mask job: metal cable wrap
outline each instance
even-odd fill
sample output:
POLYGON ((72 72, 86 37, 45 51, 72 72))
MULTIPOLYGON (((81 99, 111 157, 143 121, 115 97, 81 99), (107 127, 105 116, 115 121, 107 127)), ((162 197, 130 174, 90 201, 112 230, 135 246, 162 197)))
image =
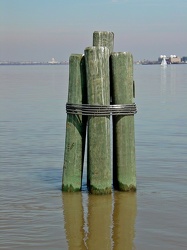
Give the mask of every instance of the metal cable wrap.
POLYGON ((74 114, 92 116, 99 116, 118 115, 125 115, 123 116, 133 115, 136 113, 137 113, 136 105, 135 103, 129 104, 124 104, 106 105, 100 105, 82 104, 73 104, 67 103, 66 106, 66 113, 69 114, 74 114))

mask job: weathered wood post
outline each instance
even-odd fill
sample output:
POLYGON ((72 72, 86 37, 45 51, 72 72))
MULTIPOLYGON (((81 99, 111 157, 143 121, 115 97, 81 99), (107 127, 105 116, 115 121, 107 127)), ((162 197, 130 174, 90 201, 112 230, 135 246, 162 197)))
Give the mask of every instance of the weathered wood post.
MULTIPOLYGON (((85 143, 86 129, 86 116, 82 116, 81 114, 75 114, 67 113, 66 130, 66 135, 65 146, 64 161, 62 183, 62 191, 81 191, 82 179, 83 166, 84 154, 85 143)), ((74 54, 70 56, 69 63, 69 81, 68 100, 68 104, 81 104, 86 103, 87 94, 86 93, 86 80, 85 63, 85 59, 83 55, 79 54, 74 54)))
MULTIPOLYGON (((88 176, 88 187, 90 192, 96 194, 102 194, 111 193, 111 183, 112 179, 111 172, 111 163, 110 130, 110 115, 102 116, 93 115, 88 117, 88 168, 87 172, 88 176)), ((88 104, 93 105, 110 105, 110 90, 109 67, 109 49, 106 47, 93 46, 85 49, 86 74, 87 76, 87 90, 88 104)))
MULTIPOLYGON (((135 143, 134 120, 134 115, 128 115, 124 116, 122 115, 113 116, 113 171, 114 187, 119 190, 126 191, 136 191, 136 177, 135 154, 135 143)), ((133 58, 130 53, 122 52, 117 53, 111 53, 111 59, 112 93, 112 98, 113 104, 133 104, 133 58)))
POLYGON ((93 46, 103 46, 108 48, 109 49, 109 53, 113 52, 114 42, 114 34, 113 32, 103 31, 95 31, 93 34, 93 46))
POLYGON ((112 188, 110 126, 110 116, 112 113, 113 119, 113 180, 114 188, 123 191, 136 191, 136 185, 135 146, 134 123, 134 115, 136 112, 136 106, 133 102, 134 87, 133 80, 133 59, 131 54, 126 52, 113 53, 114 36, 113 32, 101 31, 95 31, 93 34, 93 46, 85 49, 85 56, 77 54, 70 57, 69 64, 69 85, 68 102, 66 106, 67 115, 66 130, 66 137, 64 159, 64 164, 62 182, 62 191, 76 191, 81 190, 82 181, 86 126, 87 116, 88 118, 87 155, 87 185, 90 192, 94 194, 102 194, 111 193, 112 188))

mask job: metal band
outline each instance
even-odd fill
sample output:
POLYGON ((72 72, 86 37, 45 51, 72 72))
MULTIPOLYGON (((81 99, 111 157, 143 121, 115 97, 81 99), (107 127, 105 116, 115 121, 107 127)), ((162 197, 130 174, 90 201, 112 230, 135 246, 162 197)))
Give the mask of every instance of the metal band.
POLYGON ((126 116, 129 115, 133 115, 136 113, 137 113, 136 105, 135 103, 131 104, 125 104, 107 105, 100 105, 82 104, 73 104, 67 103, 66 106, 66 111, 68 114, 72 114, 76 115, 76 114, 80 115, 95 116, 99 116, 118 115, 122 115, 126 116))

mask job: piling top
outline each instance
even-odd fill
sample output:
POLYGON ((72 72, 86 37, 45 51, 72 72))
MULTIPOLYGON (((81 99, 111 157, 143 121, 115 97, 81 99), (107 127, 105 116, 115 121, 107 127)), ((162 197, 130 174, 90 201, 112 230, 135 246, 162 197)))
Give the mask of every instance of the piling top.
POLYGON ((98 33, 101 34, 112 34, 114 37, 114 33, 110 31, 94 31, 94 34, 98 33))
POLYGON ((122 51, 124 52, 112 52, 113 57, 114 56, 127 55, 131 55, 132 57, 132 54, 131 53, 127 51, 122 51))
POLYGON ((108 47, 110 53, 113 52, 114 42, 114 34, 113 32, 105 31, 94 31, 93 36, 93 46, 104 46, 108 47))

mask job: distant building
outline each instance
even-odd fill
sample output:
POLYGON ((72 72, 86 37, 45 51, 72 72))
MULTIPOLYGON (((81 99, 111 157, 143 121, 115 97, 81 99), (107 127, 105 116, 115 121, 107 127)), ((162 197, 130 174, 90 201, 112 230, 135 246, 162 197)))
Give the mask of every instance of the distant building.
POLYGON ((173 64, 180 63, 181 63, 181 58, 175 55, 170 55, 169 59, 169 63, 173 64))
POLYGON ((181 62, 186 63, 187 63, 187 56, 183 56, 181 59, 181 62))
POLYGON ((56 58, 52 58, 52 60, 47 62, 49 63, 47 64, 58 64, 59 62, 54 59, 56 58))
POLYGON ((163 58, 165 58, 168 64, 174 64, 181 63, 181 58, 175 55, 171 55, 168 57, 165 55, 160 55, 159 59, 158 57, 158 62, 161 62, 163 58))

